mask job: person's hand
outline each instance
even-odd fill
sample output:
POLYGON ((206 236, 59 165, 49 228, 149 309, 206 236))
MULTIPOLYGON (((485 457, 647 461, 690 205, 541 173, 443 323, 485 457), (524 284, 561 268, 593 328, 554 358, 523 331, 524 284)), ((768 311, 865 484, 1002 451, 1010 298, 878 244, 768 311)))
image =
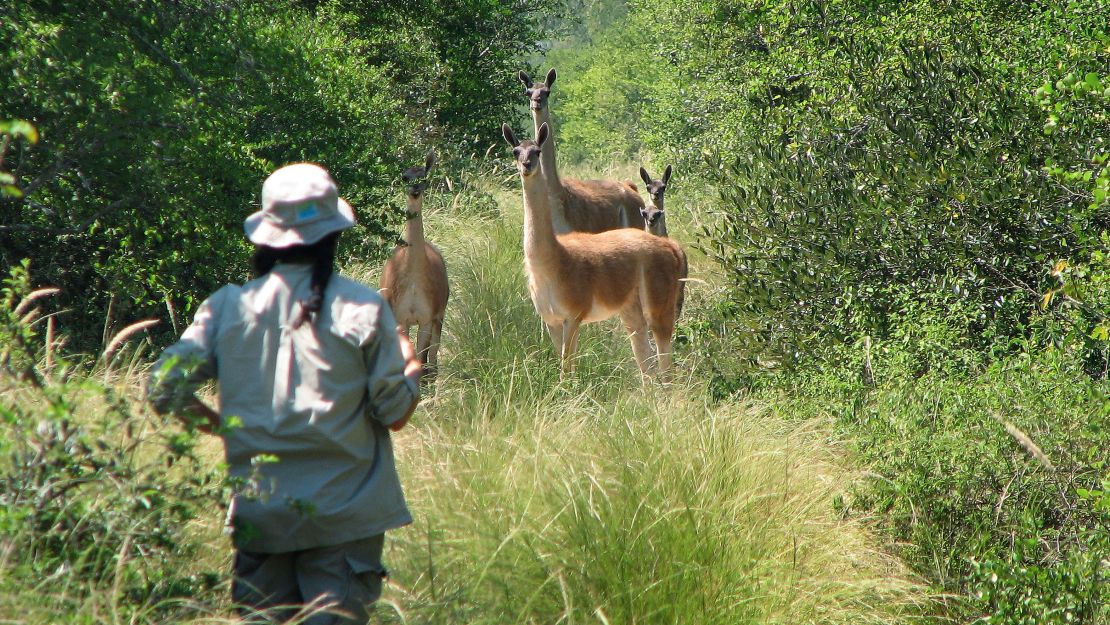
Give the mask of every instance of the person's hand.
POLYGON ((413 344, 404 332, 403 326, 397 326, 397 330, 399 337, 402 355, 405 360, 404 374, 418 382, 422 371, 422 364, 416 354, 413 344))
MULTIPOLYGON (((417 356, 414 348, 410 340, 405 333, 403 326, 397 326, 397 331, 399 338, 402 355, 405 360, 404 374, 418 383, 422 372, 422 364, 417 356)), ((418 398, 414 398, 413 402, 404 416, 400 419, 389 426, 389 429, 394 432, 399 431, 406 426, 414 411, 418 403, 418 398)))
POLYGON ((221 422, 219 413, 200 400, 194 395, 189 398, 178 412, 178 417, 199 431, 208 434, 219 434, 221 422))

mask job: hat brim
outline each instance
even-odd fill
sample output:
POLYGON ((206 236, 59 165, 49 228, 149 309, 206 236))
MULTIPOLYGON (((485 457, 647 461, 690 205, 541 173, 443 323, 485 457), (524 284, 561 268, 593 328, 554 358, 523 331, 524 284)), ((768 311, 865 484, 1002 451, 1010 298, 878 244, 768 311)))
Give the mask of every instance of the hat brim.
POLYGON ((244 230, 248 239, 254 244, 277 248, 284 248, 299 245, 312 245, 330 234, 350 228, 355 224, 353 209, 344 199, 338 198, 338 213, 326 219, 294 227, 283 227, 265 219, 261 210, 247 217, 244 223, 244 230))

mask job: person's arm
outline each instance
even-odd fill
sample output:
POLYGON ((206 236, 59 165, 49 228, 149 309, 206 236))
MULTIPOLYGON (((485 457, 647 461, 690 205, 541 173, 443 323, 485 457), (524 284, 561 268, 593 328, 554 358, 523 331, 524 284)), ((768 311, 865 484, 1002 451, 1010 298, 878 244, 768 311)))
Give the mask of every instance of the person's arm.
POLYGON ((411 343, 398 326, 389 305, 384 302, 375 310, 374 331, 363 348, 366 362, 368 397, 371 417, 390 430, 398 431, 407 424, 418 403, 421 364, 411 343))
POLYGON ((155 411, 160 414, 173 413, 187 425, 195 427, 202 432, 214 434, 221 424, 219 414, 196 397, 196 392, 202 384, 216 376, 216 364, 213 351, 213 337, 215 333, 216 317, 215 310, 225 293, 222 289, 200 305, 191 325, 186 330, 179 341, 165 350, 152 370, 148 387, 148 398, 155 411))
MULTIPOLYGON (((405 361, 404 375, 412 380, 418 387, 422 370, 422 365, 409 338, 404 334, 402 326, 397 326, 396 330, 399 337, 401 353, 405 361)), ((389 426, 392 431, 399 431, 405 427, 415 410, 419 402, 419 396, 413 398, 413 401, 403 417, 389 426)))

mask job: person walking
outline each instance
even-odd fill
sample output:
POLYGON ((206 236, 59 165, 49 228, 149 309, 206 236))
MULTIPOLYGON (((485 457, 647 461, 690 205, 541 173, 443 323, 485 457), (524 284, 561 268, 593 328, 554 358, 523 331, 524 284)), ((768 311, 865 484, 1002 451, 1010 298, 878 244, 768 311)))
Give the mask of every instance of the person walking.
POLYGON ((299 163, 276 169, 262 185, 261 210, 245 219, 245 233, 256 248, 252 261, 255 278, 243 285, 227 285, 210 295, 178 342, 166 349, 152 370, 148 394, 155 411, 177 413, 202 431, 222 435, 231 482, 235 488, 230 513, 235 556, 232 595, 242 616, 281 622, 310 613, 308 625, 351 625, 368 623, 370 605, 379 598, 386 571, 381 562, 385 532, 412 523, 394 462, 390 432, 404 428, 418 403, 420 364, 408 339, 401 334, 389 306, 375 289, 333 274, 338 235, 355 224, 354 215, 329 173, 317 164, 299 163), (218 383, 218 409, 211 409, 194 394, 209 379, 218 383))

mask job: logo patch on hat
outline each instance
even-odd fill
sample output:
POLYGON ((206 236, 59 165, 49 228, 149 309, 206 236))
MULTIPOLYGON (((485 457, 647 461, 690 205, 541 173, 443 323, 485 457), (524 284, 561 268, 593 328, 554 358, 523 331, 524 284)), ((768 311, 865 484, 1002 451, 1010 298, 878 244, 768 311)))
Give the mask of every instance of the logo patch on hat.
POLYGON ((309 203, 299 209, 297 213, 297 221, 303 221, 315 218, 320 214, 317 205, 314 203, 309 203))

